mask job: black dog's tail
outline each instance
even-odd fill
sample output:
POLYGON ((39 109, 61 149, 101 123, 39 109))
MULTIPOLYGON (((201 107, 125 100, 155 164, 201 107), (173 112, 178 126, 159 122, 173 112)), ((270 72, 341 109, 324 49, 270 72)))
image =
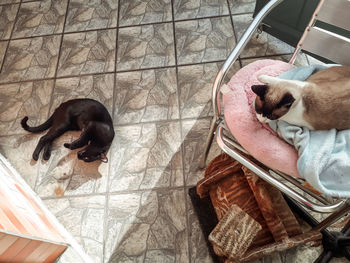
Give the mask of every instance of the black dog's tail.
POLYGON ((27 125, 28 118, 27 116, 23 118, 21 122, 21 126, 27 131, 34 133, 38 133, 48 129, 52 124, 53 120, 53 116, 52 116, 46 121, 42 124, 38 126, 34 127, 31 127, 27 125))

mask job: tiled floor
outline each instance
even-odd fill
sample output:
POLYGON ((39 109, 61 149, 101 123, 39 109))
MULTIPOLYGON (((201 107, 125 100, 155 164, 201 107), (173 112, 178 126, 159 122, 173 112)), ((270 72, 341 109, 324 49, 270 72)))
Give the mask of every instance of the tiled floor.
MULTIPOLYGON (((197 169, 213 112, 210 101, 212 83, 219 68, 252 18, 254 1, 248 0, 36 0, 0 0, 0 152, 5 155, 63 224, 77 239, 91 257, 98 262, 211 262, 187 193, 188 188, 196 184, 203 172, 197 169), (28 114, 31 126, 42 123, 62 101, 79 97, 99 99, 107 108, 113 117, 116 135, 108 156, 108 164, 93 163, 87 164, 77 160, 76 151, 70 151, 62 146, 64 142, 73 140, 79 133, 67 133, 55 142, 50 160, 35 162, 30 158, 40 135, 29 134, 20 128, 20 120, 28 114)), ((254 38, 240 59, 235 65, 235 69, 261 57, 271 56, 277 59, 288 60, 292 51, 291 47, 264 33, 258 38, 254 38)), ((317 256, 318 250, 302 248, 266 258, 260 262, 305 262, 306 257, 313 258, 317 256)), ((308 64, 308 59, 302 55, 299 59, 299 64, 308 64)), ((220 150, 214 146, 209 156, 214 157, 220 150)), ((66 255, 60 262, 71 262, 66 255)))

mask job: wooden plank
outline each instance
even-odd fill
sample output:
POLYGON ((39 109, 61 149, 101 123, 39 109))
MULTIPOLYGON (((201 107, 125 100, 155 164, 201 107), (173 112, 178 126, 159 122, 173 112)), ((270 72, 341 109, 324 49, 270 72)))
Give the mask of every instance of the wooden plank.
POLYGON ((11 259, 15 256, 30 243, 30 240, 22 238, 18 238, 11 246, 7 248, 7 250, 3 252, 0 256, 0 262, 11 262, 11 259))
POLYGON ((16 255, 11 260, 11 262, 24 262, 27 257, 38 247, 43 243, 42 241, 32 240, 27 244, 27 246, 26 247, 22 249, 22 251, 16 255))
POLYGON ((5 235, 5 237, 3 237, 0 241, 0 255, 4 253, 13 243, 15 243, 18 238, 18 237, 15 236, 5 235))

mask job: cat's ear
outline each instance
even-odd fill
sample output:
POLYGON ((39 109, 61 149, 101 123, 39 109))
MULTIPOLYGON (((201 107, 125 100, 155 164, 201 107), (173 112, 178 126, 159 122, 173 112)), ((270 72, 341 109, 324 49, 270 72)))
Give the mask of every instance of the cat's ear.
POLYGON ((268 85, 253 85, 251 88, 253 92, 257 95, 262 99, 263 99, 266 93, 268 87, 266 86, 268 85))
POLYGON ((266 75, 260 75, 258 78, 259 81, 265 84, 270 85, 268 84, 273 84, 279 81, 280 80, 279 78, 266 75))
POLYGON ((100 156, 100 160, 105 163, 109 162, 108 161, 108 159, 105 153, 101 153, 100 156))

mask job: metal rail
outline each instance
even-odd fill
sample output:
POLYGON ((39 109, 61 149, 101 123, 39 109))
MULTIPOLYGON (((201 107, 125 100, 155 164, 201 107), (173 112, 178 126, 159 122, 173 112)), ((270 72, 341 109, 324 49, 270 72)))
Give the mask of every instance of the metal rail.
POLYGON ((214 116, 212 120, 208 136, 206 142, 205 151, 199 166, 201 168, 205 168, 206 161, 214 135, 214 133, 217 127, 221 112, 220 109, 220 98, 219 94, 222 83, 223 80, 231 67, 236 61, 240 54, 254 34, 260 24, 265 17, 267 15, 278 5, 284 0, 271 0, 264 6, 256 16, 234 48, 219 71, 214 82, 212 90, 212 100, 213 110, 214 116))
POLYGON ((328 213, 333 212, 344 205, 345 201, 341 200, 335 204, 327 205, 319 205, 314 202, 307 199, 299 193, 294 190, 285 184, 278 180, 272 176, 267 172, 234 148, 233 145, 229 146, 226 144, 223 133, 223 126, 219 125, 216 132, 217 136, 216 136, 219 147, 225 152, 243 165, 249 169, 255 174, 267 182, 271 184, 277 188, 282 192, 286 194, 306 207, 314 211, 324 213, 328 213))

